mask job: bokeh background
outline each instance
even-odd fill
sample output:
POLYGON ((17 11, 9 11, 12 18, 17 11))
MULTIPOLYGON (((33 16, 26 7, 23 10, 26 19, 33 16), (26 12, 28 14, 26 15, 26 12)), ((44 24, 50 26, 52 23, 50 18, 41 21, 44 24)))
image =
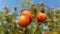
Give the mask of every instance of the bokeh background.
POLYGON ((60 34, 60 0, 0 0, 0 34, 26 34, 26 33, 24 32, 25 31, 25 28, 20 27, 18 24, 18 19, 19 19, 21 12, 22 9, 29 9, 29 10, 32 10, 33 15, 35 11, 34 10, 35 10, 35 7, 34 6, 37 6, 36 10, 40 10, 42 6, 43 7, 44 6, 44 8, 47 15, 47 18, 46 21, 44 23, 40 25, 41 27, 39 27, 39 29, 37 31, 35 31, 36 30, 36 27, 35 27, 37 23, 37 20, 36 20, 33 18, 34 20, 32 20, 32 23, 27 27, 27 34, 43 34, 46 33, 46 34, 60 34), (15 9, 16 6, 16 9, 15 9), (24 31, 21 31, 24 30, 24 31), (33 5, 35 5, 33 6, 33 5), (40 7, 40 8, 39 8, 40 7))

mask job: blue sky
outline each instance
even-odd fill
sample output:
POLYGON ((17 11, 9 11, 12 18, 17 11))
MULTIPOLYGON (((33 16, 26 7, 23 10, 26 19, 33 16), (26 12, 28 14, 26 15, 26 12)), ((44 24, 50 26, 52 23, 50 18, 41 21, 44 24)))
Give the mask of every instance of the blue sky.
MULTIPOLYGON (((20 0, 0 0, 0 10, 4 8, 6 6, 11 9, 13 9, 13 6, 17 6, 18 7, 18 11, 19 9, 20 0)), ((55 8, 55 9, 59 7, 60 5, 60 0, 33 0, 34 3, 37 4, 43 1, 46 6, 47 4, 47 6, 55 8)))
POLYGON ((4 8, 5 7, 9 7, 7 8, 13 9, 14 6, 18 6, 20 2, 20 0, 0 0, 0 10, 4 8))

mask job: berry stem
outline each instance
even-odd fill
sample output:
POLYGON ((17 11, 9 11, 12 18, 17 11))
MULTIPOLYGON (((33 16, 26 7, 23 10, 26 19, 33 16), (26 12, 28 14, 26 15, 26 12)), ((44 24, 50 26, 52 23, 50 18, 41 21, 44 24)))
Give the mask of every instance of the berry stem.
POLYGON ((35 34, 36 31, 38 31, 38 28, 41 23, 38 22, 36 26, 36 28, 34 34, 35 34))
POLYGON ((27 34, 27 27, 25 27, 25 34, 27 34))
POLYGON ((41 11, 43 14, 45 12, 43 8, 42 7, 41 11))

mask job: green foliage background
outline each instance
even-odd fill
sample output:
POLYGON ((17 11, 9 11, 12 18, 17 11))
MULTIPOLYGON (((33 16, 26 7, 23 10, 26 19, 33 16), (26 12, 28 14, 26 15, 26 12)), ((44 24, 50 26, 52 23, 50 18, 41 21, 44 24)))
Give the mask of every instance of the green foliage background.
POLYGON ((43 3, 40 3, 35 5, 31 0, 21 0, 21 3, 20 3, 20 8, 23 8, 26 7, 26 9, 28 9, 31 10, 33 14, 33 19, 30 25, 25 28, 22 27, 20 27, 18 23, 16 23, 17 18, 16 17, 21 15, 18 15, 18 12, 17 12, 17 7, 16 8, 14 8, 14 11, 10 10, 9 8, 6 9, 5 7, 3 10, 0 11, 0 34, 42 34, 42 32, 47 32, 48 34, 53 34, 55 33, 58 32, 58 34, 60 34, 60 9, 58 8, 58 9, 54 10, 54 8, 50 8, 43 3), (37 12, 39 12, 41 9, 44 8, 45 12, 47 14, 47 19, 43 23, 40 22, 40 23, 38 23, 38 21, 36 20, 36 14, 37 14, 37 12), (44 24, 48 29, 44 29, 42 25, 44 24), (12 13, 12 14, 9 14, 9 13, 12 13), (24 2, 26 2, 24 3, 24 2), (55 32, 53 33, 53 32, 55 32), (40 24, 40 25, 39 24, 40 24), (39 25, 39 26, 38 26, 39 25))

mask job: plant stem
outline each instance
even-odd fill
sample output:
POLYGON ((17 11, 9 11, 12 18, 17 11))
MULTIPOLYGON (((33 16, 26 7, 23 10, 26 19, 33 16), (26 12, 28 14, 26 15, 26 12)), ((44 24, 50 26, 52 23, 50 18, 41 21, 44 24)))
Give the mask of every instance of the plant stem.
POLYGON ((35 34, 35 33, 38 29, 38 28, 41 23, 38 22, 37 26, 36 24, 36 30, 35 28, 34 34, 35 34))
POLYGON ((25 34, 27 34, 27 27, 25 27, 25 34))

